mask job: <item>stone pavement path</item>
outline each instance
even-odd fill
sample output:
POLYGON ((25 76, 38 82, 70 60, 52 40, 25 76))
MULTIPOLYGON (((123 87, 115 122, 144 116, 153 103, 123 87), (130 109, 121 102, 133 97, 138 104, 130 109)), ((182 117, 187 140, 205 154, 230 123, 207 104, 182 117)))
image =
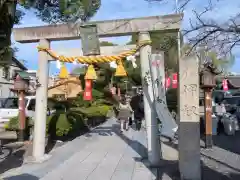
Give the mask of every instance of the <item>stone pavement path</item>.
POLYGON ((122 134, 119 133, 119 126, 114 119, 108 121, 104 124, 96 128, 92 132, 77 138, 52 152, 52 157, 47 161, 41 164, 25 164, 19 168, 13 169, 3 174, 6 179, 12 179, 7 177, 14 177, 15 180, 20 179, 38 180, 36 179, 47 180, 74 180, 78 179, 85 180, 97 180, 95 179, 104 180, 156 180, 156 175, 155 171, 148 168, 144 163, 144 157, 146 157, 146 135, 144 131, 137 132, 130 129, 129 131, 122 134))

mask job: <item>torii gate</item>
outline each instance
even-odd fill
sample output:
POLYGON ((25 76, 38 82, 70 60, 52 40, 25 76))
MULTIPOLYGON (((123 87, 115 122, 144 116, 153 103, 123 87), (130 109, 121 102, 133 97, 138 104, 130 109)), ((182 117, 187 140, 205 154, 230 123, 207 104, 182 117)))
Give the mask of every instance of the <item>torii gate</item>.
MULTIPOLYGON (((104 21, 91 22, 91 24, 96 24, 97 26, 99 37, 109 37, 126 35, 130 35, 134 33, 139 33, 139 41, 146 41, 150 40, 149 32, 157 31, 166 32, 178 32, 181 24, 182 14, 172 14, 174 15, 156 16, 141 18, 123 19, 104 21)), ((52 58, 44 51, 40 51, 39 54, 38 67, 39 67, 37 75, 40 85, 37 89, 36 94, 36 110, 34 131, 33 154, 34 159, 38 162, 44 161, 45 137, 46 122, 47 105, 48 70, 49 72, 48 61, 52 58)), ((50 42, 53 41, 80 39, 80 33, 77 27, 73 24, 62 24, 58 25, 52 25, 35 27, 19 28, 14 29, 13 32, 16 42, 25 43, 39 42, 39 45, 43 47, 50 48, 50 42)), ((196 129, 187 128, 189 133, 185 135, 184 131, 181 128, 181 117, 188 118, 180 114, 180 130, 179 135, 181 140, 179 149, 180 159, 180 171, 183 178, 188 179, 200 179, 200 156, 192 159, 192 155, 198 155, 197 152, 201 149, 196 144, 200 143, 197 134, 195 137, 196 129), (193 141, 195 146, 188 151, 184 147, 186 146, 185 139, 186 137, 191 143, 193 141), (190 134, 193 140, 187 138, 190 134), (184 164, 185 160, 189 164, 184 164)), ((158 165, 160 160, 160 151, 158 147, 159 139, 157 136, 157 122, 153 115, 154 111, 152 107, 153 101, 152 83, 147 87, 143 88, 145 97, 144 100, 145 116, 148 138, 148 158, 152 166, 153 165, 158 165), (147 101, 146 94, 149 97, 152 102, 147 101)), ((149 54, 151 54, 151 45, 147 45, 140 48, 140 56, 142 72, 142 81, 145 77, 145 73, 149 72, 150 67, 148 62, 149 54)), ((179 61, 179 74, 185 75, 183 71, 187 71, 179 61)), ((180 108, 186 106, 188 98, 183 99, 181 98, 180 108)), ((197 98, 193 103, 197 108, 198 106, 197 98)), ((181 78, 180 80, 180 90, 186 86, 181 86, 181 78)), ((187 74, 183 81, 186 81, 186 77, 191 78, 187 74)), ((190 61, 186 61, 185 65, 189 64, 190 61)), ((190 120, 186 118, 184 122, 192 120, 190 120)), ((195 80, 199 78, 196 76, 195 80)))

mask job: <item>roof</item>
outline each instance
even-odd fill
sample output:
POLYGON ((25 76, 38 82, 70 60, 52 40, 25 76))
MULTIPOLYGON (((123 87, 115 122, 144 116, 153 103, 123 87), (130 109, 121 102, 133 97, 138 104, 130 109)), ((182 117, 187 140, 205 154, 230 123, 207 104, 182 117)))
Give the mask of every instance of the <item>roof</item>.
POLYGON ((216 76, 222 80, 226 78, 227 79, 229 84, 230 84, 235 88, 240 88, 240 76, 238 75, 236 76, 225 76, 227 77, 223 76, 216 76))
POLYGON ((30 74, 24 71, 21 71, 17 73, 22 79, 29 80, 30 78, 30 74))
POLYGON ((13 63, 14 61, 17 65, 17 66, 23 70, 27 70, 27 68, 18 60, 14 57, 12 59, 13 63))

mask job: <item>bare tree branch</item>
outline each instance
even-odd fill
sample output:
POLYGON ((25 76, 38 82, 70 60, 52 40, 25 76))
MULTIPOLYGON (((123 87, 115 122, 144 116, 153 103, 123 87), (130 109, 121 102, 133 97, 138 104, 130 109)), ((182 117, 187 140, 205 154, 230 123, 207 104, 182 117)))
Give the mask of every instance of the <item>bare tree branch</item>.
MULTIPOLYGON (((240 13, 236 12, 235 16, 231 17, 224 21, 221 19, 213 19, 208 15, 214 12, 221 13, 223 12, 218 12, 219 4, 225 2, 225 3, 230 2, 226 0, 210 0, 204 1, 202 7, 195 6, 190 8, 193 13, 193 17, 189 21, 189 27, 183 30, 183 36, 189 41, 186 43, 190 43, 192 47, 191 50, 195 49, 199 46, 207 46, 209 50, 213 50, 217 52, 222 55, 226 55, 230 53, 235 49, 240 46, 240 13)), ((189 12, 190 7, 189 9, 188 5, 200 2, 195 0, 178 0, 178 12, 182 12, 185 10, 189 12)), ((158 3, 166 2, 171 3, 175 0, 145 0, 151 2, 160 2, 158 3)))

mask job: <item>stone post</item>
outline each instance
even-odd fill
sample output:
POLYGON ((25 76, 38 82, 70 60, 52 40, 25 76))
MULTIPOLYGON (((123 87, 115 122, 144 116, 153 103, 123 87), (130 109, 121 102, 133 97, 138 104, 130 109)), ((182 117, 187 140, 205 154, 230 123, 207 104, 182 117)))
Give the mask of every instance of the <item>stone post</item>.
MULTIPOLYGON (((43 51, 40 51, 39 53, 37 77, 39 82, 39 85, 36 90, 36 105, 35 110, 36 108, 34 123, 33 147, 33 155, 34 161, 39 162, 46 160, 46 156, 44 156, 45 150, 45 143, 46 131, 47 101, 47 96, 48 80, 49 72, 48 57, 49 57, 47 53, 43 51)), ((45 47, 50 48, 50 43, 49 41, 45 39, 41 39, 39 43, 39 45, 45 47)))
MULTIPOLYGON (((158 134, 159 134, 158 126, 156 117, 156 113, 154 105, 153 83, 151 80, 150 67, 151 52, 151 47, 152 46, 148 45, 143 47, 140 50, 140 57, 142 82, 144 98, 144 105, 145 117, 147 133, 148 159, 151 166, 158 166, 160 163, 160 143, 158 134)), ((139 35, 139 42, 146 40, 150 40, 150 36, 148 32, 140 32, 139 35)))
POLYGON ((182 180, 201 180, 200 152, 200 132, 199 101, 199 59, 195 56, 190 56, 184 57, 179 61, 179 95, 178 93, 179 101, 180 122, 179 131, 179 168, 182 180))

